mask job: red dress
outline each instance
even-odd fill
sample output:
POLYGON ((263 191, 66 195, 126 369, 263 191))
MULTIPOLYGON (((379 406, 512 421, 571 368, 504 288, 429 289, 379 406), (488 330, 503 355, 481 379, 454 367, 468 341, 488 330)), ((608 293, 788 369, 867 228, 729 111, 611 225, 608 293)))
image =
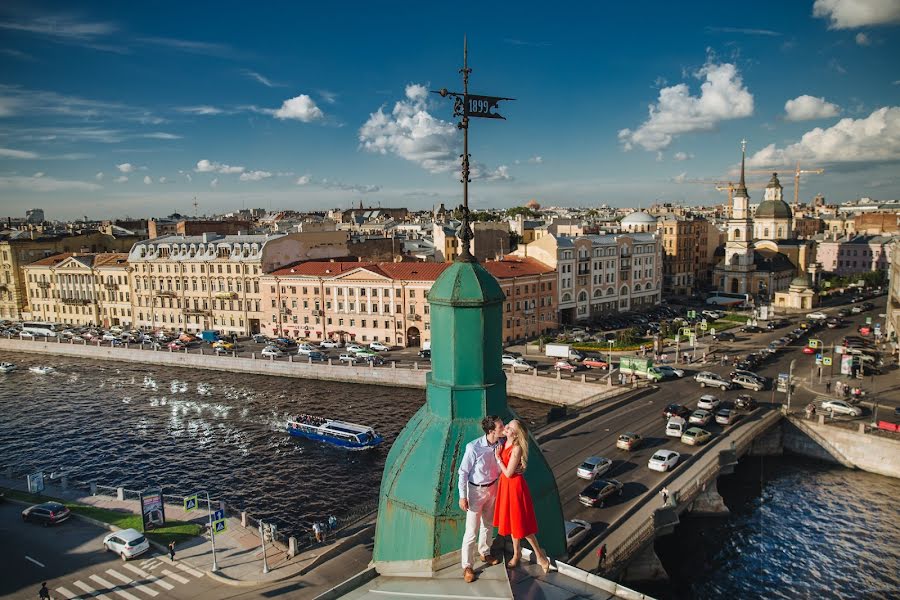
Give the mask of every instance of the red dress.
MULTIPOLYGON (((498 534, 502 536, 510 535, 517 539, 522 539, 529 535, 536 534, 538 529, 532 500, 526 480, 520 473, 516 473, 509 477, 501 473, 499 483, 494 514, 494 526, 498 527, 498 534)), ((504 465, 508 464, 514 446, 510 446, 503 449, 501 453, 501 459, 504 465)))

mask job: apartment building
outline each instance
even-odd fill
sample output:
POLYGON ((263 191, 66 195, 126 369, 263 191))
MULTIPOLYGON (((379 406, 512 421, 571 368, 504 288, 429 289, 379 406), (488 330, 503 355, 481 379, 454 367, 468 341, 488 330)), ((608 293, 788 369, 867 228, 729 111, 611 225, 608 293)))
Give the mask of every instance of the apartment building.
POLYGON ((32 320, 83 326, 99 326, 104 327, 119 326, 131 328, 132 323, 132 300, 129 285, 128 253, 102 253, 96 254, 62 253, 27 264, 24 269, 30 316, 32 320))
POLYGON ((826 237, 817 241, 816 250, 816 262, 822 265, 823 271, 843 275, 847 275, 879 270, 887 272, 890 265, 891 245, 899 238, 895 236, 885 236, 858 235, 843 237, 826 237))
MULTIPOLYGON (((427 295, 434 282, 450 263, 306 262, 279 269, 259 278, 265 314, 261 329, 266 334, 318 341, 329 339, 369 343, 375 341, 397 346, 418 347, 431 340, 430 311, 427 295)), ((556 279, 554 270, 531 259, 507 259, 483 263, 485 268, 496 277, 507 298, 504 307, 504 340, 509 341, 529 337, 555 329, 557 324, 554 290, 556 279)))
POLYGON ((195 332, 212 329, 227 334, 246 335, 259 332, 264 317, 260 278, 265 273, 300 260, 312 260, 347 256, 346 237, 335 232, 299 233, 260 235, 221 235, 208 233, 198 236, 171 235, 136 243, 128 256, 132 268, 132 291, 134 302, 135 325, 140 328, 181 330, 195 332))
MULTIPOLYGON (((503 256, 510 251, 510 231, 509 224, 505 221, 479 221, 471 223, 473 236, 470 251, 477 260, 483 262, 495 259, 499 256, 503 256)), ((452 262, 458 256, 461 247, 457 236, 459 225, 458 221, 447 224, 435 222, 433 226, 433 236, 435 252, 435 260, 440 261, 452 262)))
POLYGON ((573 238, 548 234, 529 244, 521 246, 514 252, 515 256, 533 258, 557 271, 557 306, 560 312, 560 324, 587 321, 603 314, 636 310, 660 303, 662 282, 662 249, 658 233, 632 233, 613 235, 589 235, 573 238))
POLYGON ((715 248, 718 244, 718 231, 712 223, 703 218, 669 213, 659 217, 659 232, 662 239, 663 261, 663 292, 679 295, 692 295, 702 291, 709 285, 709 276, 715 248), (711 232, 716 244, 711 244, 709 239, 711 232))

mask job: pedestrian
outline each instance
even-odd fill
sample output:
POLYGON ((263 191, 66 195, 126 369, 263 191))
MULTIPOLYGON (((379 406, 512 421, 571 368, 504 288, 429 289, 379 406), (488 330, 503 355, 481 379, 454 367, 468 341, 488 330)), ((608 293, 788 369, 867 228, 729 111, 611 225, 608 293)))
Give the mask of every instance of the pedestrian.
POLYGON ((314 522, 313 526, 313 530, 315 537, 317 543, 321 543, 323 541, 324 537, 321 525, 319 522, 314 522))
POLYGON ((668 489, 665 487, 661 489, 660 493, 662 497, 662 501, 664 507, 668 505, 669 493, 668 489))
POLYGON ((50 600, 51 598, 49 589, 47 587, 47 583, 43 582, 41 587, 39 591, 39 600, 50 600))
POLYGON ((170 561, 174 562, 175 556, 175 543, 173 539, 168 545, 168 550, 170 558, 170 561))
POLYGON ((827 380, 825 385, 826 393, 830 395, 831 389, 831 380, 827 380))
POLYGON ((607 553, 607 547, 605 543, 598 548, 597 553, 598 561, 597 572, 601 571, 604 567, 607 553))
POLYGON ((328 519, 328 526, 330 531, 336 530, 337 526, 337 519, 334 515, 330 515, 328 519))

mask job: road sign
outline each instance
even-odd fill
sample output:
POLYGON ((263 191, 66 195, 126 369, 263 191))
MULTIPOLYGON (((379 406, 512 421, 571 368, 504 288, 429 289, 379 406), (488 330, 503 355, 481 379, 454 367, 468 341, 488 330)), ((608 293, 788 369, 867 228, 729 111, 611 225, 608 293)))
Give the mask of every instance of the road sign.
POLYGON ((219 510, 214 511, 212 516, 212 520, 215 521, 221 520, 225 518, 225 514, 223 509, 219 509, 219 510))
POLYGON ((696 314, 697 314, 695 310, 689 310, 687 313, 687 317, 692 319, 695 318, 696 318, 696 314))
POLYGON ((867 325, 871 325, 873 320, 871 316, 867 316, 869 317, 866 317, 866 323, 867 325))
POLYGON ((823 359, 823 355, 821 353, 817 353, 815 356, 815 361, 817 365, 818 365, 822 364, 823 359))
POLYGON ((38 473, 27 474, 27 482, 28 492, 33 493, 41 493, 44 489, 44 477, 43 472, 36 472, 38 473))
POLYGON ((227 521, 224 519, 220 519, 212 522, 212 529, 214 534, 219 534, 225 532, 227 528, 227 521))
POLYGON ((842 346, 835 346, 834 349, 834 353, 837 354, 842 354, 845 352, 845 348, 842 346))
POLYGON ((813 348, 821 348, 822 344, 821 340, 815 339, 809 339, 808 342, 808 347, 813 348))
POLYGON ((822 364, 825 366, 832 366, 833 362, 833 361, 832 357, 830 357, 826 356, 822 358, 822 364))
POLYGON ((190 512, 198 508, 198 495, 194 495, 190 496, 184 498, 184 508, 185 512, 190 512))
POLYGON ((700 327, 701 330, 705 331, 708 329, 708 325, 706 321, 704 320, 705 321, 701 322, 700 327))
POLYGON ((710 328, 710 335, 715 336, 716 334, 716 330, 713 326, 713 328, 710 328))

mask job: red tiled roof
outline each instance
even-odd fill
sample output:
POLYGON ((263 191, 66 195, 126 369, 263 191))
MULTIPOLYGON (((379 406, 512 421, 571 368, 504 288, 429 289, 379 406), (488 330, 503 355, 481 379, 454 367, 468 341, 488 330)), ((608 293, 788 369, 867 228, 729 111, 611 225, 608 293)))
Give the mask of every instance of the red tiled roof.
POLYGON ((342 262, 320 261, 309 261, 282 268, 268 274, 282 276, 298 275, 296 276, 333 276, 339 274, 361 267, 368 267, 376 264, 369 262, 342 262))
POLYGON ((66 253, 62 253, 56 254, 34 262, 28 266, 54 266, 74 255, 74 253, 68 252, 66 253))
POLYGON ((107 266, 126 266, 128 257, 128 253, 102 253, 94 255, 94 267, 107 266))
POLYGON ((439 263, 435 262, 407 262, 403 263, 378 263, 380 270, 393 279, 411 280, 418 281, 435 281, 445 269, 449 267, 451 263, 443 262, 439 263))
POLYGON ((484 266, 495 278, 500 279, 535 275, 553 273, 555 269, 530 257, 514 258, 507 257, 502 260, 496 261, 485 261, 484 266))
POLYGON ((348 262, 310 261, 283 268, 269 274, 281 277, 300 276, 333 277, 360 268, 365 269, 379 275, 396 280, 427 281, 434 281, 451 263, 415 262, 404 262, 400 263, 386 262, 379 263, 369 262, 348 262))

